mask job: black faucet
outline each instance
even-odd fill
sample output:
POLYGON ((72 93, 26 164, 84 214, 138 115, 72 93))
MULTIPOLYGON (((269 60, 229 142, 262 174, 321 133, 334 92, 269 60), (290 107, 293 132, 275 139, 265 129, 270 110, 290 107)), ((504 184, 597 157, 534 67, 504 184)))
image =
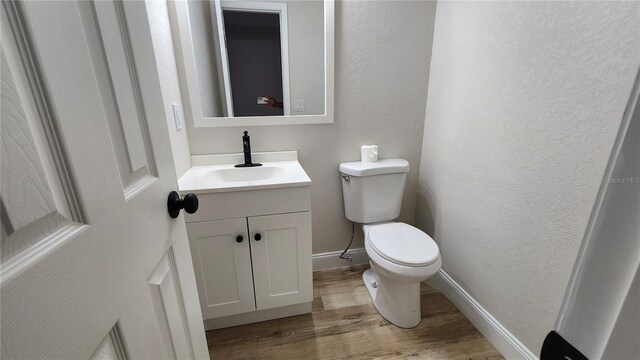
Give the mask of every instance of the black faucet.
POLYGON ((242 138, 243 140, 243 148, 244 160, 244 164, 238 164, 234 166, 236 167, 253 167, 262 166, 262 164, 260 163, 252 163, 251 157, 250 136, 248 135, 248 131, 244 131, 244 134, 242 138))

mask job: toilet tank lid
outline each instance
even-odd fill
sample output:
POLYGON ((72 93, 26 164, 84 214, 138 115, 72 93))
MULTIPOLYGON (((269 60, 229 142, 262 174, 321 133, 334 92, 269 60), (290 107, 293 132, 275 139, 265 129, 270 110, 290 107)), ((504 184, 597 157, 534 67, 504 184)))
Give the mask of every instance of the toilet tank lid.
POLYGON ((402 159, 385 159, 375 162, 366 162, 358 161, 341 163, 339 167, 339 171, 344 174, 357 177, 386 174, 397 173, 405 173, 409 171, 409 161, 402 159))

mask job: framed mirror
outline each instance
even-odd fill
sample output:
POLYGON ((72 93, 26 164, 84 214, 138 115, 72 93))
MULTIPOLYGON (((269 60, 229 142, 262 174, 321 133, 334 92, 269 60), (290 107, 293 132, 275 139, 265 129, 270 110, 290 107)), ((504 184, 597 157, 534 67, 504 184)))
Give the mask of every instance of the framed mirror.
POLYGON ((192 116, 194 127, 220 127, 333 123, 334 81, 334 3, 330 0, 188 0, 173 2, 171 18, 174 33, 175 49, 185 110, 192 116))

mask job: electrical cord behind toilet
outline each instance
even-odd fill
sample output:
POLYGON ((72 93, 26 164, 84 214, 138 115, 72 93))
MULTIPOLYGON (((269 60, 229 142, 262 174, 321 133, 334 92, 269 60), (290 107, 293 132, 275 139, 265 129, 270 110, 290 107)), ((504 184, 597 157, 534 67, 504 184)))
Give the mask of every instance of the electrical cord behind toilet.
POLYGON ((346 248, 339 256, 341 259, 345 259, 349 261, 350 262, 352 262, 352 256, 349 250, 354 240, 355 234, 355 224, 356 223, 352 222, 352 232, 351 239, 347 247, 346 248))

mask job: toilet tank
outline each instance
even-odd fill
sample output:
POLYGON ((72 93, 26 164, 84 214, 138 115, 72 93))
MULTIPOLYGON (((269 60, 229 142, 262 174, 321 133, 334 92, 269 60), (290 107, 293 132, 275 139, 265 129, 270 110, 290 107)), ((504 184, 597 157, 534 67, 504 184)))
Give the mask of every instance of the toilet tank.
POLYGON ((407 174, 409 170, 409 162, 403 159, 386 159, 370 163, 360 161, 341 163, 339 169, 342 176, 342 185, 346 218, 357 223, 371 223, 387 221, 391 221, 399 217, 407 174))

